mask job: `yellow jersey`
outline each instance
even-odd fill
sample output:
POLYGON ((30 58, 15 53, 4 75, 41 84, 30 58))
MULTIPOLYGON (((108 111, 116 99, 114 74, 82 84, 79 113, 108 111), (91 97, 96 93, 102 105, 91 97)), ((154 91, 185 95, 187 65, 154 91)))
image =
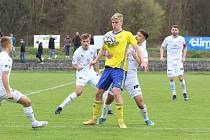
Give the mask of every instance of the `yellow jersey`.
POLYGON ((116 34, 115 33, 116 37, 115 45, 109 47, 109 46, 105 44, 103 45, 103 49, 104 49, 109 52, 113 56, 109 59, 106 59, 105 66, 108 66, 114 68, 120 68, 124 70, 125 71, 127 71, 127 51, 130 45, 132 46, 137 45, 137 42, 135 38, 132 33, 128 31, 122 30, 122 31, 116 34))

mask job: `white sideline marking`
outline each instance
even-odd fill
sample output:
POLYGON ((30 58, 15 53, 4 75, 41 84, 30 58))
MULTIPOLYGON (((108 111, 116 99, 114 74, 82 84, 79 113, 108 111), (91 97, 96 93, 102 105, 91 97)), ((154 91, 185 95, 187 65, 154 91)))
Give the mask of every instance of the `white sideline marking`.
MULTIPOLYGON (((193 131, 191 130, 198 131, 198 133, 201 131, 210 131, 210 128, 172 128, 168 127, 164 128, 160 128, 153 126, 128 126, 128 129, 137 129, 144 130, 149 129, 151 132, 151 129, 156 130, 188 130, 193 131)), ((115 129, 119 129, 119 127, 111 126, 98 126, 100 125, 92 126, 84 126, 86 125, 77 126, 79 125, 75 126, 69 125, 65 126, 61 125, 48 125, 45 127, 54 128, 71 128, 88 129, 111 129, 109 128, 115 129)), ((30 128, 30 125, 0 125, 0 127, 7 128, 30 128)))
POLYGON ((76 82, 71 82, 69 83, 63 84, 53 87, 39 90, 31 92, 25 95, 27 95, 28 96, 41 93, 42 92, 55 89, 69 85, 71 85, 75 83, 76 82))
MULTIPOLYGON (((71 85, 75 83, 76 82, 71 82, 69 83, 63 84, 49 88, 39 90, 31 92, 27 94, 24 94, 28 96, 38 94, 42 92, 55 89, 69 85, 71 85)), ((2 103, 6 101, 7 100, 4 100, 0 102, 0 106, 1 104, 2 103)))

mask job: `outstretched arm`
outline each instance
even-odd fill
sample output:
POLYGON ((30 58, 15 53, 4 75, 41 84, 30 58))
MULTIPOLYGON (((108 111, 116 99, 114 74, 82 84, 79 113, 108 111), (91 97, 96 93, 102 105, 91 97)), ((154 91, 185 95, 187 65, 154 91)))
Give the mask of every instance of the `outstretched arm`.
POLYGON ((139 63, 138 64, 143 68, 144 68, 145 71, 149 70, 148 69, 148 67, 146 63, 144 62, 143 57, 142 49, 139 47, 137 46, 139 45, 135 45, 134 47, 133 45, 135 52, 136 50, 137 57, 140 59, 136 61, 139 63))
POLYGON ((106 51, 103 47, 99 50, 99 52, 95 59, 90 63, 90 67, 94 65, 98 62, 99 62, 100 57, 105 54, 105 50, 106 51))

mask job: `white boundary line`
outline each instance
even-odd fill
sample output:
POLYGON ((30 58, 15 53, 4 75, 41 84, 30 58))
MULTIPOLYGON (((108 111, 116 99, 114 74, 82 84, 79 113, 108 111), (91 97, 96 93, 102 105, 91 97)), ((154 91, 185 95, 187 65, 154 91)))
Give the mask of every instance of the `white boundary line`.
MULTIPOLYGON (((210 131, 210 128, 173 128, 167 127, 159 128, 155 126, 128 126, 128 129, 132 129, 147 130, 151 130, 149 131, 154 130, 182 130, 199 131, 197 132, 204 131, 210 131)), ((119 127, 111 126, 103 126, 105 125, 101 126, 99 125, 91 126, 87 126, 83 125, 79 126, 79 125, 74 126, 70 125, 71 126, 67 125, 66 126, 60 125, 49 125, 46 127, 53 128, 70 128, 74 129, 72 128, 87 129, 119 129, 119 127)), ((13 128, 27 128, 31 126, 23 125, 0 125, 0 127, 13 128)))
POLYGON ((42 92, 55 89, 59 88, 70 85, 74 84, 76 82, 72 82, 64 84, 63 84, 56 86, 48 88, 35 91, 31 92, 25 95, 27 95, 28 96, 41 93, 42 92))
MULTIPOLYGON (((27 96, 28 96, 37 94, 42 93, 42 92, 51 90, 59 88, 70 85, 74 84, 76 82, 71 82, 69 83, 63 84, 56 86, 44 89, 33 91, 27 94, 23 94, 27 96)), ((1 104, 2 103, 6 101, 7 100, 2 100, 4 101, 0 102, 0 106, 1 104)))

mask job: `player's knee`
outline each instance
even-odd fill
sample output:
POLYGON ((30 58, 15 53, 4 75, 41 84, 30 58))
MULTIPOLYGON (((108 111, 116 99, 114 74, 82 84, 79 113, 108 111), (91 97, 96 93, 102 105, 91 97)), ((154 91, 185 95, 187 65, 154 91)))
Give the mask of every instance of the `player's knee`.
POLYGON ((180 82, 182 82, 184 78, 183 76, 179 76, 178 79, 179 77, 180 82))
POLYGON ((169 79, 171 83, 172 81, 173 83, 174 79, 169 79))
POLYGON ((113 90, 112 90, 114 94, 114 95, 119 94, 121 93, 121 89, 119 88, 113 88, 113 90))
POLYGON ((110 94, 109 93, 105 102, 106 105, 110 105, 114 100, 114 96, 110 94))
POLYGON ((20 99, 19 103, 23 105, 24 107, 28 107, 31 106, 31 101, 28 97, 24 96, 20 99))
POLYGON ((82 94, 82 90, 77 90, 76 92, 77 96, 81 96, 82 94))

